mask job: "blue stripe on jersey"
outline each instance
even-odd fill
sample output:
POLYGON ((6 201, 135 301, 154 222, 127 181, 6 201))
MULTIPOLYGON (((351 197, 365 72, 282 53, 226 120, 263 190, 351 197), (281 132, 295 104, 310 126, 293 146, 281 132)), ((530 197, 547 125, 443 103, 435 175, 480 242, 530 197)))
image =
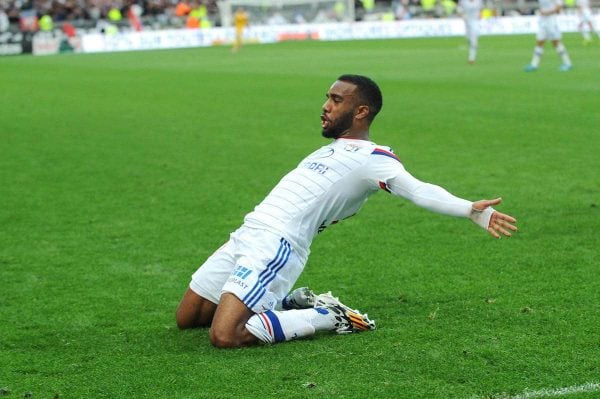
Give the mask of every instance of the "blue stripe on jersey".
POLYGON ((392 152, 379 148, 375 148, 372 152, 371 154, 380 155, 386 156, 396 160, 396 161, 400 162, 399 158, 392 152))
POLYGON ((243 302, 250 308, 256 305, 260 299, 266 292, 266 287, 275 277, 277 273, 288 261, 291 251, 290 244, 285 239, 281 238, 277 254, 269 263, 265 269, 259 274, 257 282, 243 299, 243 302))
POLYGON ((275 313, 271 311, 267 311, 263 313, 270 319, 271 325, 272 325, 275 342, 281 342, 285 341, 285 336, 279 320, 275 313))

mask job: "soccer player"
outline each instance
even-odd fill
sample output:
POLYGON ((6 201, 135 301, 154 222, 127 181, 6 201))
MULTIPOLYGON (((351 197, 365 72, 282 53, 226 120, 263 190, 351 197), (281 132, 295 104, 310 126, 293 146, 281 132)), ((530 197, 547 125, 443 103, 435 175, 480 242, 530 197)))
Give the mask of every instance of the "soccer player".
POLYGON ((357 213, 371 195, 383 191, 405 198, 428 210, 452 216, 469 218, 494 237, 509 236, 516 230, 516 219, 491 208, 501 202, 500 198, 473 202, 456 197, 439 186, 423 182, 412 176, 389 147, 376 144, 369 139, 369 127, 382 107, 382 96, 378 85, 367 77, 356 75, 341 75, 329 88, 322 108, 321 121, 322 135, 332 141, 306 157, 278 183, 261 203, 245 216, 243 225, 231 234, 229 241, 210 256, 194 274, 176 312, 176 321, 179 328, 210 327, 210 342, 217 347, 238 347, 261 343, 276 343, 313 335, 318 331, 334 331, 338 333, 348 333, 375 329, 375 324, 367 315, 345 305, 329 294, 314 295, 309 289, 301 288, 286 296, 303 270, 313 238, 324 229, 357 213))
POLYGON ((234 14, 234 18, 235 36, 234 43, 232 48, 232 52, 237 52, 241 48, 243 40, 243 36, 244 30, 248 24, 249 17, 245 10, 241 7, 238 7, 234 14))
POLYGON ((588 45, 592 42, 592 38, 591 33, 594 32, 596 36, 600 38, 600 34, 594 29, 592 21, 592 14, 589 0, 577 0, 577 4, 578 12, 580 17, 580 21, 579 28, 582 34, 584 41, 584 45, 588 45))
POLYGON ((538 30, 536 37, 536 43, 531 62, 525 68, 525 72, 532 72, 537 70, 543 54, 545 41, 550 40, 559 56, 561 57, 562 63, 559 69, 561 71, 568 71, 572 69, 572 64, 566 48, 561 41, 561 33, 558 25, 557 16, 560 12, 562 8, 562 0, 539 0, 539 7, 538 30))
POLYGON ((475 63, 477 54, 478 40, 480 29, 479 23, 482 5, 482 0, 459 0, 458 5, 458 12, 464 20, 465 24, 466 35, 469 45, 468 63, 472 65, 475 63))

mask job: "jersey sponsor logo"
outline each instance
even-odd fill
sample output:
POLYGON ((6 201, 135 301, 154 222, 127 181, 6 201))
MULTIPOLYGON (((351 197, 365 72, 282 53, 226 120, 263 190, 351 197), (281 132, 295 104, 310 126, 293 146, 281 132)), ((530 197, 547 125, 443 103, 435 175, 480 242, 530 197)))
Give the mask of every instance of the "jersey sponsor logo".
POLYGON ((372 152, 372 154, 377 155, 381 155, 389 157, 396 160, 396 161, 400 162, 400 160, 393 152, 385 150, 381 148, 375 148, 372 152))
POLYGON ((329 167, 323 164, 316 162, 305 162, 302 166, 307 169, 311 170, 320 174, 325 174, 329 168, 329 167))

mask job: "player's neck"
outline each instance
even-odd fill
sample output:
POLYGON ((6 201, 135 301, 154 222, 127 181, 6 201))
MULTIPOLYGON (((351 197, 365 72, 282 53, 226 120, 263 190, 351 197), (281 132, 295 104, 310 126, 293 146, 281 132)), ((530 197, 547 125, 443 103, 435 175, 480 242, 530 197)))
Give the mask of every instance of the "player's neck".
POLYGON ((349 130, 343 133, 339 138, 349 139, 362 140, 369 141, 369 131, 370 130, 367 129, 363 130, 349 130))

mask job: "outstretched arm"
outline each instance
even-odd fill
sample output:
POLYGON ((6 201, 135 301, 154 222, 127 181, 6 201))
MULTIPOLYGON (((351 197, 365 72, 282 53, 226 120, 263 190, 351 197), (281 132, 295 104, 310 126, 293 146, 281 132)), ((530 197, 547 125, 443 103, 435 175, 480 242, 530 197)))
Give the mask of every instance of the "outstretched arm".
POLYGON ((469 201, 455 196, 439 186, 424 182, 417 179, 401 167, 394 178, 387 180, 386 187, 393 193, 408 199, 417 205, 431 211, 453 216, 468 217, 495 238, 499 238, 503 235, 510 237, 512 231, 517 231, 516 219, 511 216, 496 211, 491 206, 499 204, 502 200, 498 198, 491 200, 481 200, 474 202, 469 201))
POLYGON ((486 229, 490 235, 496 238, 500 238, 501 234, 508 237, 512 236, 511 231, 517 231, 516 223, 516 219, 510 215, 504 214, 492 209, 491 206, 500 204, 502 200, 500 197, 492 200, 480 200, 473 203, 472 208, 471 219, 486 229))

